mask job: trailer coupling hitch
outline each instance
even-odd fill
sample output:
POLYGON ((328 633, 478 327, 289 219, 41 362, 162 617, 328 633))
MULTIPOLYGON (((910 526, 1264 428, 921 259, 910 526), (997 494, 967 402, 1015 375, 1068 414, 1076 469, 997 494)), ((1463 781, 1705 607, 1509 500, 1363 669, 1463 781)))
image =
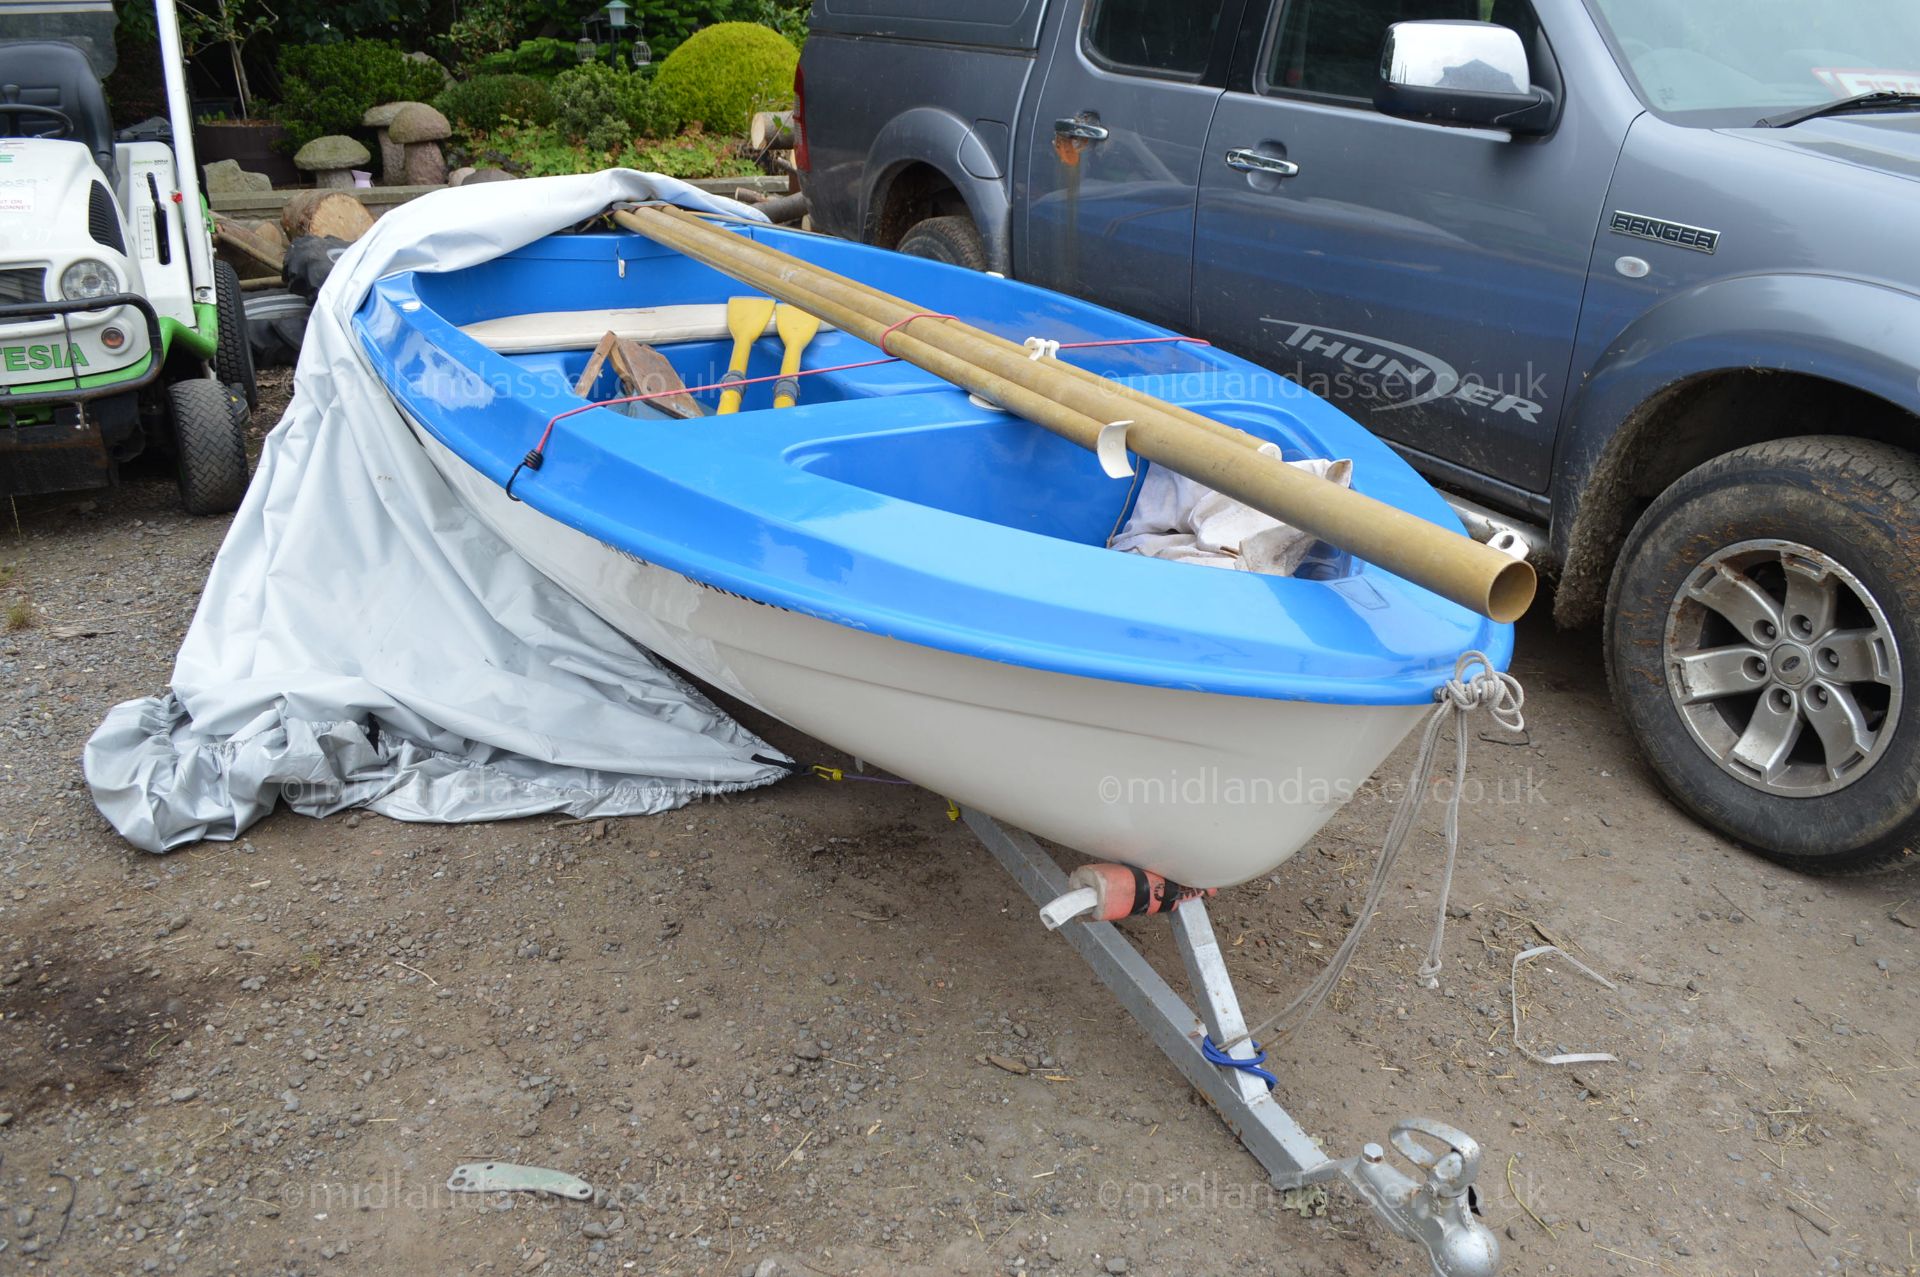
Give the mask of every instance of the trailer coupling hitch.
POLYGON ((1472 1137, 1446 1124, 1429 1119, 1411 1118, 1398 1122, 1389 1133, 1392 1147, 1408 1162, 1424 1171, 1424 1179, 1412 1178, 1390 1163, 1379 1144, 1367 1143, 1358 1156, 1323 1164, 1273 1181, 1276 1188, 1288 1190, 1344 1179, 1366 1200, 1383 1223, 1396 1234, 1427 1248, 1436 1277, 1491 1277, 1500 1266, 1500 1249, 1495 1235, 1472 1211, 1472 1193, 1481 1163, 1481 1147, 1472 1137), (1436 1141, 1443 1147, 1440 1151, 1421 1139, 1436 1141))

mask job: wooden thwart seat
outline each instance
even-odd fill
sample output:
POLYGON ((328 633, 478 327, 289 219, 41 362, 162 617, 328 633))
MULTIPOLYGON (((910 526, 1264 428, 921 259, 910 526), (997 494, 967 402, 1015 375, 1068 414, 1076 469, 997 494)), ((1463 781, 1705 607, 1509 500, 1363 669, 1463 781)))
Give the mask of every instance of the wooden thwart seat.
MULTIPOLYGON (((626 340, 648 345, 729 339, 725 303, 527 313, 463 325, 461 331, 496 353, 520 354, 593 348, 603 335, 610 332, 626 340)), ((770 321, 765 336, 776 334, 770 321)))

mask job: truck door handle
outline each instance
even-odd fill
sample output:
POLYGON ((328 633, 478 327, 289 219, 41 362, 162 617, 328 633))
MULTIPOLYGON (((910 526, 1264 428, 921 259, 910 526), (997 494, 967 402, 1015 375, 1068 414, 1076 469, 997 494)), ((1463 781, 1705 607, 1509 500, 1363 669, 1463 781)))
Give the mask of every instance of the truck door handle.
POLYGON ((1225 160, 1227 166, 1238 171, 1287 178, 1297 175, 1300 170, 1297 164, 1247 148, 1237 148, 1226 151, 1225 160))
POLYGON ((1080 119, 1065 118, 1054 121, 1054 131, 1059 138, 1092 143, 1104 142, 1110 137, 1110 131, 1101 125, 1080 119))

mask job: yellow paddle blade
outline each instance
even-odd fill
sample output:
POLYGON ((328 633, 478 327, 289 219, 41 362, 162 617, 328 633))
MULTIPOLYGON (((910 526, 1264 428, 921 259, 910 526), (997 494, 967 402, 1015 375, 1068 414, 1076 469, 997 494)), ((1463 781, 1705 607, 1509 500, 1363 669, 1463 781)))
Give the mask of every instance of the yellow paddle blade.
POLYGON ((729 332, 736 344, 736 355, 740 351, 742 342, 749 347, 765 333, 769 323, 773 321, 777 304, 773 298, 758 296, 738 296, 729 299, 727 305, 727 320, 729 332))
POLYGON ((818 317, 793 305, 781 303, 775 307, 774 317, 777 333, 786 346, 789 357, 797 350, 803 350, 816 336, 822 323, 818 317))
POLYGON ((776 307, 774 318, 777 332, 784 344, 782 380, 776 383, 775 409, 793 407, 797 399, 798 385, 796 378, 804 351, 819 331, 822 322, 814 315, 790 304, 781 303, 776 307))
MULTIPOLYGON (((756 296, 731 297, 727 304, 727 326, 734 343, 727 380, 737 380, 744 377, 754 344, 765 332, 774 315, 776 303, 772 298, 756 296)), ((716 415, 726 415, 739 412, 742 391, 728 388, 722 392, 716 415)))

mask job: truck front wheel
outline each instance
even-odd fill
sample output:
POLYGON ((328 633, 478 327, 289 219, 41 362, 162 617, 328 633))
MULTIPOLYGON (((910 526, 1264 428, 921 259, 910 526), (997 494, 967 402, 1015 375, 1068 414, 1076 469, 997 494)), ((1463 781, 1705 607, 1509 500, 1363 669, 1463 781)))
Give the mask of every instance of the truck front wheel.
POLYGON ((1782 864, 1818 873, 1860 872, 1890 866, 1904 857, 1920 832, 1920 720, 1920 658, 1920 457, 1892 446, 1849 438, 1803 437, 1749 446, 1702 464, 1660 495, 1632 530, 1611 582, 1606 630, 1607 662, 1615 699, 1661 784, 1693 815, 1782 864))
POLYGON ((987 252, 980 233, 970 218, 962 214, 925 219, 912 226, 900 241, 897 252, 942 262, 976 271, 988 270, 987 252))

